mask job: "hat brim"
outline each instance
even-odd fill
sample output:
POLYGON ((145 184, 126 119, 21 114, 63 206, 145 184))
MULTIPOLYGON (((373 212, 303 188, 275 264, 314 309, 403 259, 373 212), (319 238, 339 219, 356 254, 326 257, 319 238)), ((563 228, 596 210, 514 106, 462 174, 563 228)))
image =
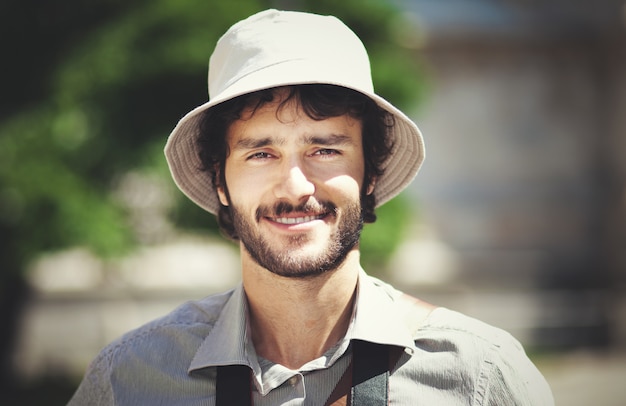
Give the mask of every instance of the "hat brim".
MULTIPOLYGON (((395 120, 390 132, 394 146, 392 153, 383 165, 384 173, 376 182, 374 193, 377 207, 397 196, 415 177, 425 157, 425 150, 422 135, 417 125, 398 109, 386 100, 374 93, 346 85, 349 81, 337 81, 337 73, 329 71, 327 81, 324 72, 317 71, 312 75, 294 68, 294 60, 283 68, 279 65, 243 78, 206 103, 197 107, 182 118, 171 133, 165 147, 165 155, 174 180, 183 193, 195 203, 212 214, 216 214, 221 206, 209 172, 203 171, 197 144, 202 113, 216 105, 241 95, 259 90, 282 86, 305 84, 328 84, 350 88, 367 96, 392 115, 395 120), (316 77, 315 81, 301 79, 304 77, 316 77)), ((304 64, 303 69, 308 69, 304 64)))

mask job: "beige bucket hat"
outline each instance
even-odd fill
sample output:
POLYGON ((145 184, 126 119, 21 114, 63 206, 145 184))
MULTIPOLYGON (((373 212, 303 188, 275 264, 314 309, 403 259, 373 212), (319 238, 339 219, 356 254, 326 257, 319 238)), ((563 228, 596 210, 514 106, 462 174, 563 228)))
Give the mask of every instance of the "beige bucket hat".
POLYGON ((219 202, 210 176, 202 170, 196 141, 199 134, 199 122, 203 112, 220 103, 240 95, 264 89, 294 84, 328 84, 341 86, 361 92, 375 101, 379 106, 393 115, 395 124, 390 131, 395 145, 393 152, 383 166, 385 173, 377 180, 374 192, 377 207, 396 196, 410 183, 417 173, 425 154, 422 136, 416 124, 391 104, 374 92, 368 56, 365 48, 360 40, 348 27, 335 17, 289 11, 280 11, 271 9, 258 13, 233 25, 219 40, 209 62, 209 101, 191 111, 182 118, 169 136, 165 149, 165 154, 174 181, 184 194, 201 207, 211 213, 216 214, 219 209, 219 202))

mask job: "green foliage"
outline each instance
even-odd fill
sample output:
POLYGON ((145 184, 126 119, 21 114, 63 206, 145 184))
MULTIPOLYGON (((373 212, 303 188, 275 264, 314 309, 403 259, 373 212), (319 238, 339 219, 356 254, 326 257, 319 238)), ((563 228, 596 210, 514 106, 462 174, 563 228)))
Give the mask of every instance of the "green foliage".
POLYGON ((130 242, 121 210, 112 203, 106 192, 77 168, 75 154, 82 137, 80 127, 84 125, 78 117, 67 117, 45 108, 15 117, 0 128, 0 178, 2 182, 0 190, 0 222, 4 230, 3 237, 16 246, 2 257, 17 255, 20 261, 26 260, 34 253, 77 245, 87 245, 102 255, 109 255, 119 251, 130 242), (64 131, 68 127, 76 127, 69 137, 64 131))
MULTIPOLYGON (((128 2, 117 0, 95 0, 87 6, 77 0, 67 0, 60 11, 42 2, 12 0, 3 5, 2 45, 14 56, 6 66, 7 75, 2 79, 5 101, 0 117, 0 254, 4 273, 8 268, 19 270, 39 252, 77 245, 88 246, 100 255, 117 255, 133 247, 133 235, 125 208, 112 198, 111 191, 117 180, 130 170, 151 171, 168 177, 162 150, 167 135, 181 116, 206 100, 206 69, 209 56, 218 38, 232 23, 262 9, 278 5, 268 0, 211 1, 191 0, 159 0, 128 2), (19 19, 13 20, 6 16, 19 16, 41 24, 29 24, 27 31, 19 19), (16 44, 15 38, 22 38, 21 47, 16 44)), ((408 52, 394 42, 392 27, 399 17, 384 1, 359 1, 308 0, 299 2, 291 8, 338 15, 360 35, 369 49, 378 91, 393 102, 406 106, 420 94, 421 86, 408 52)), ((366 261, 384 263, 401 236, 408 209, 397 199, 380 209, 380 221, 368 227, 363 240, 366 261)), ((171 216, 181 228, 216 232, 215 219, 177 194, 171 216)))

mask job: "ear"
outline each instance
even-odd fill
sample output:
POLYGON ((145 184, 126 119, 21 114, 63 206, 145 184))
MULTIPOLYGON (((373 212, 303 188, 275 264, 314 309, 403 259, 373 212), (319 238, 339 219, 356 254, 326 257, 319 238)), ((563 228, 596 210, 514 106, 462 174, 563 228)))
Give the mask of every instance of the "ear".
POLYGON ((367 187, 366 193, 367 195, 371 195, 374 191, 376 182, 376 178, 372 178, 370 182, 367 187))
POLYGON ((222 186, 218 186, 216 190, 220 203, 225 206, 229 206, 227 196, 222 186))
POLYGON ((215 167, 216 173, 215 177, 216 183, 220 182, 219 183, 216 187, 216 192, 218 196, 218 198, 220 202, 223 206, 229 206, 229 200, 226 192, 224 188, 221 183, 223 179, 221 175, 221 170, 218 164, 215 167))

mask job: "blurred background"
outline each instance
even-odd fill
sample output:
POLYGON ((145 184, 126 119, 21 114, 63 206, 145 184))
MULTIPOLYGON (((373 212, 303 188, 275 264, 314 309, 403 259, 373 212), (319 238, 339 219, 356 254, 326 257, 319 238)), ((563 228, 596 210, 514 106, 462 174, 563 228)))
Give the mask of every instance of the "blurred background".
POLYGON ((379 210, 379 221, 365 228, 362 245, 364 269, 415 295, 481 319, 510 331, 519 339, 552 385, 558 405, 623 405, 626 401, 626 164, 626 8, 624 0, 360 0, 242 1, 184 0, 106 0, 49 2, 40 0, 6 0, 0 4, 2 59, 0 125, 0 340, 0 392, 3 405, 65 405, 91 359, 112 339, 184 302, 232 287, 239 279, 237 248, 219 236, 213 217, 188 202, 173 186, 162 152, 168 134, 183 114, 207 100, 206 73, 208 58, 219 36, 234 22, 269 7, 337 15, 359 34, 369 50, 377 91, 413 117, 425 134, 428 157, 417 179, 406 192, 379 210))

